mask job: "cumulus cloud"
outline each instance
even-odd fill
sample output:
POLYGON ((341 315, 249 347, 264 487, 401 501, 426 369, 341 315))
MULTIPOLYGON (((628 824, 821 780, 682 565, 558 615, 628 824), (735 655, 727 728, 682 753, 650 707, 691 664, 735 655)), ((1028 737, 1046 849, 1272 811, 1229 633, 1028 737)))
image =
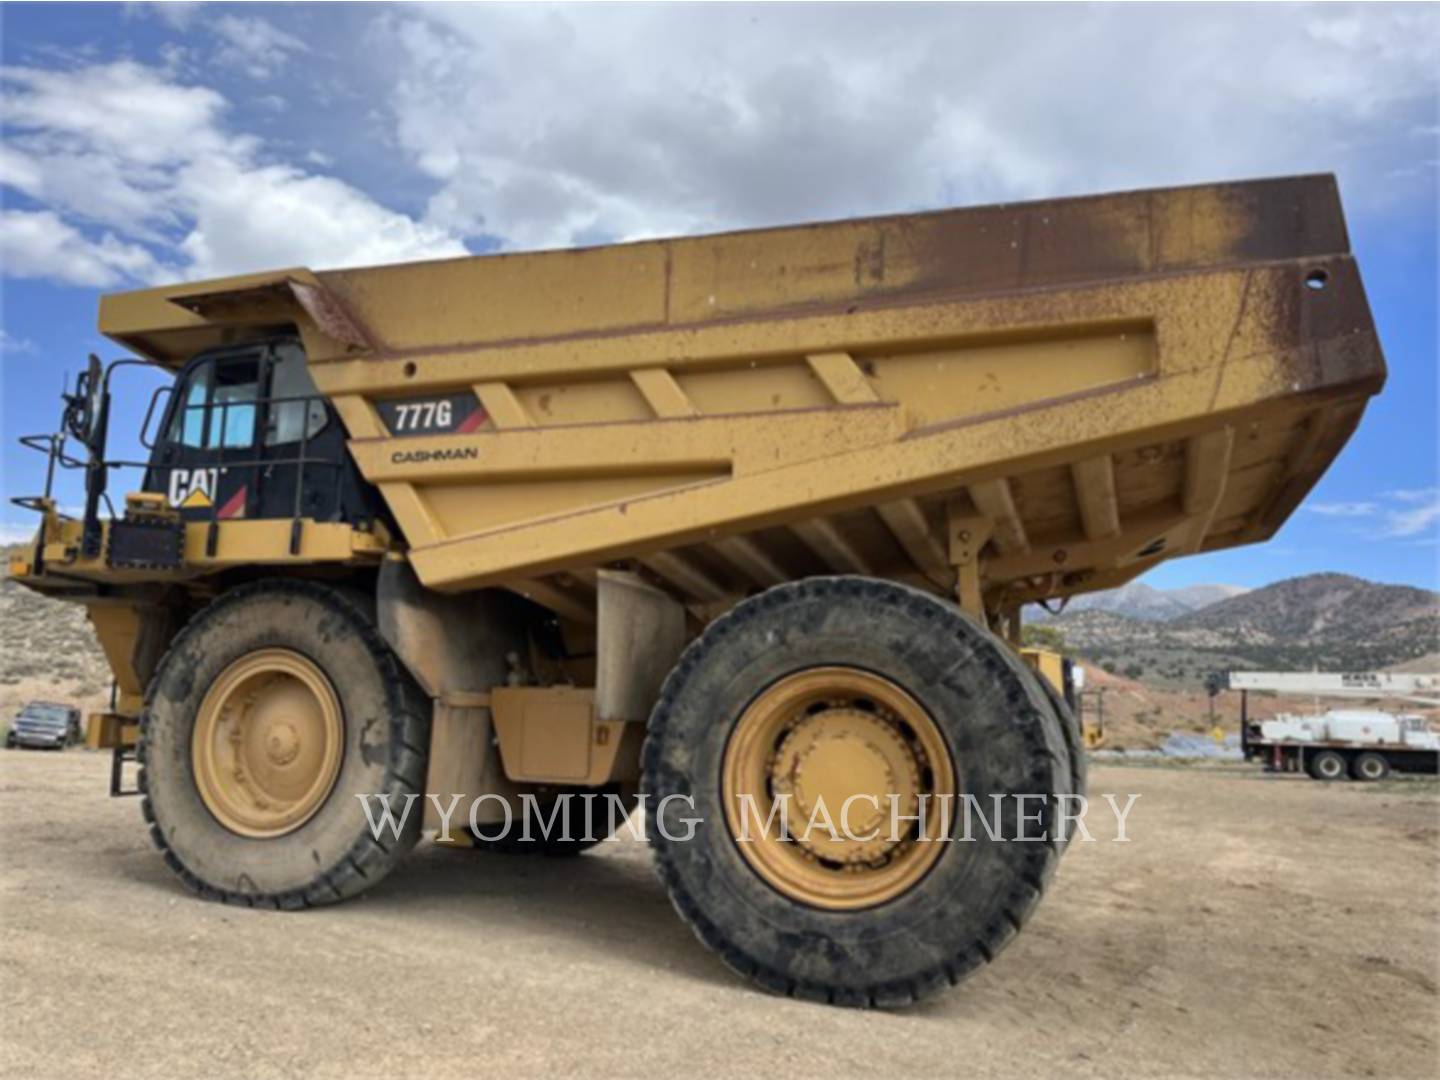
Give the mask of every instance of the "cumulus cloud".
POLYGON ((229 274, 296 264, 325 267, 465 254, 464 246, 443 228, 390 210, 347 182, 271 159, 263 140, 227 127, 228 101, 212 88, 180 84, 169 73, 128 60, 64 70, 11 67, 0 70, 6 142, 0 156, 0 181, 39 204, 41 209, 6 211, 5 273, 98 287, 229 274))
POLYGON ((0 210, 0 265, 7 275, 44 278, 63 283, 103 288, 116 286, 126 282, 152 280, 159 271, 159 265, 149 251, 141 245, 124 242, 107 231, 96 238, 88 238, 50 211, 26 211, 0 210))
POLYGON ((376 32, 399 49, 400 67, 391 101, 399 143, 411 162, 437 184, 428 220, 464 234, 485 234, 520 248, 1292 171, 1339 170, 1352 206, 1434 192, 1433 139, 1422 133, 1435 125, 1437 16, 1433 9, 1265 6, 1251 8, 854 5, 548 7, 443 5, 383 16, 376 32), (1425 161, 1408 182, 1396 177, 1425 161))
POLYGON ((264 80, 293 57, 311 51, 304 42, 262 18, 225 15, 213 22, 212 29, 220 42, 215 55, 217 63, 242 71, 253 78, 264 80))

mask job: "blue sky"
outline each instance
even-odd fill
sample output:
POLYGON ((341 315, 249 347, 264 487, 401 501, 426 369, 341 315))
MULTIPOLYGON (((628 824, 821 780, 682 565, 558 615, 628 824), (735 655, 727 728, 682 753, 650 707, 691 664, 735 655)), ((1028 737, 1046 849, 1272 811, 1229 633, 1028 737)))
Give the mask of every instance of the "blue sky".
MULTIPOLYGON (((1437 384, 1437 164, 1440 154, 1440 9, 1366 5, 1213 7, 635 7, 300 5, 6 5, 0 11, 4 145, 0 151, 3 494, 38 490, 40 459, 14 448, 15 436, 53 427, 62 372, 75 372, 88 352, 119 355, 94 332, 97 296, 126 287, 296 264, 323 267, 543 247, 1164 184, 1311 171, 1338 173, 1353 239, 1390 366, 1390 383, 1335 466, 1271 544, 1162 564, 1145 579, 1161 587, 1213 581, 1251 586, 1320 569, 1440 588, 1440 388, 1437 384)), ((124 385, 114 430, 135 431, 154 382, 138 372, 124 385)), ((26 513, 0 509, 0 536, 11 540, 27 527, 26 513)))

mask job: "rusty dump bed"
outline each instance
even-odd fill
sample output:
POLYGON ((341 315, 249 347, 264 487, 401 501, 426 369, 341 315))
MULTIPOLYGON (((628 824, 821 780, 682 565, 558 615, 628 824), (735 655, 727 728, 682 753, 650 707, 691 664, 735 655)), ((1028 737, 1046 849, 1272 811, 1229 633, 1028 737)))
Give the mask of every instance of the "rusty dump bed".
POLYGON ((579 618, 593 607, 595 569, 618 561, 644 568, 701 610, 789 578, 836 571, 889 577, 948 592, 970 580, 988 610, 1120 584, 1165 558, 1259 541, 1272 535, 1339 452, 1384 379, 1383 361, 1331 176, 1310 176, 977 208, 537 254, 504 255, 321 273, 291 270, 105 298, 100 329, 136 351, 175 366, 202 348, 295 326, 303 337, 317 386, 336 402, 361 471, 384 494, 421 582, 442 592, 505 584, 579 618), (397 404, 422 403, 448 394, 467 418, 463 429, 432 436, 393 431, 397 404))

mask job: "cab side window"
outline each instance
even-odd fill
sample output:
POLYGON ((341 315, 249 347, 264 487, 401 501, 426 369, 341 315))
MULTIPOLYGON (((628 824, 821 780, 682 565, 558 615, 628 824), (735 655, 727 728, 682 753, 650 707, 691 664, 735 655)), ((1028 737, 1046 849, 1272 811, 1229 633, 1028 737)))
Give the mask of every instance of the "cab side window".
POLYGON ((202 448, 205 444, 206 410, 209 388, 208 376, 212 365, 206 364, 193 370, 186 386, 177 398, 178 402, 169 434, 169 441, 173 444, 191 448, 202 448))
POLYGON ((304 351, 295 344, 285 344, 277 347, 272 368, 269 417, 264 443, 268 447, 297 443, 303 438, 311 441, 326 425, 327 413, 307 368, 304 351))
POLYGON ((240 360, 220 360, 215 363, 214 383, 207 447, 228 449, 254 446, 258 396, 257 365, 253 357, 240 360))
POLYGON ((237 358, 219 358, 206 361, 192 368, 179 395, 169 434, 172 444, 196 449, 234 449, 254 446, 258 405, 257 358, 251 355, 237 358))

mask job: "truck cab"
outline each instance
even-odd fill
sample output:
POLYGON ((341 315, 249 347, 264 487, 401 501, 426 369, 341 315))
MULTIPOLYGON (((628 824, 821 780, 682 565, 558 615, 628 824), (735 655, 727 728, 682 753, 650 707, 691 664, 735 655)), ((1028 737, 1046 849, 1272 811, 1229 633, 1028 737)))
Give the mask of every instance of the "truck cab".
POLYGON ((169 395, 141 489, 164 497, 166 504, 188 522, 244 518, 303 518, 318 521, 361 521, 373 518, 376 509, 361 487, 345 449, 345 434, 332 406, 315 390, 300 341, 284 336, 270 341, 206 350, 183 366, 169 395))

